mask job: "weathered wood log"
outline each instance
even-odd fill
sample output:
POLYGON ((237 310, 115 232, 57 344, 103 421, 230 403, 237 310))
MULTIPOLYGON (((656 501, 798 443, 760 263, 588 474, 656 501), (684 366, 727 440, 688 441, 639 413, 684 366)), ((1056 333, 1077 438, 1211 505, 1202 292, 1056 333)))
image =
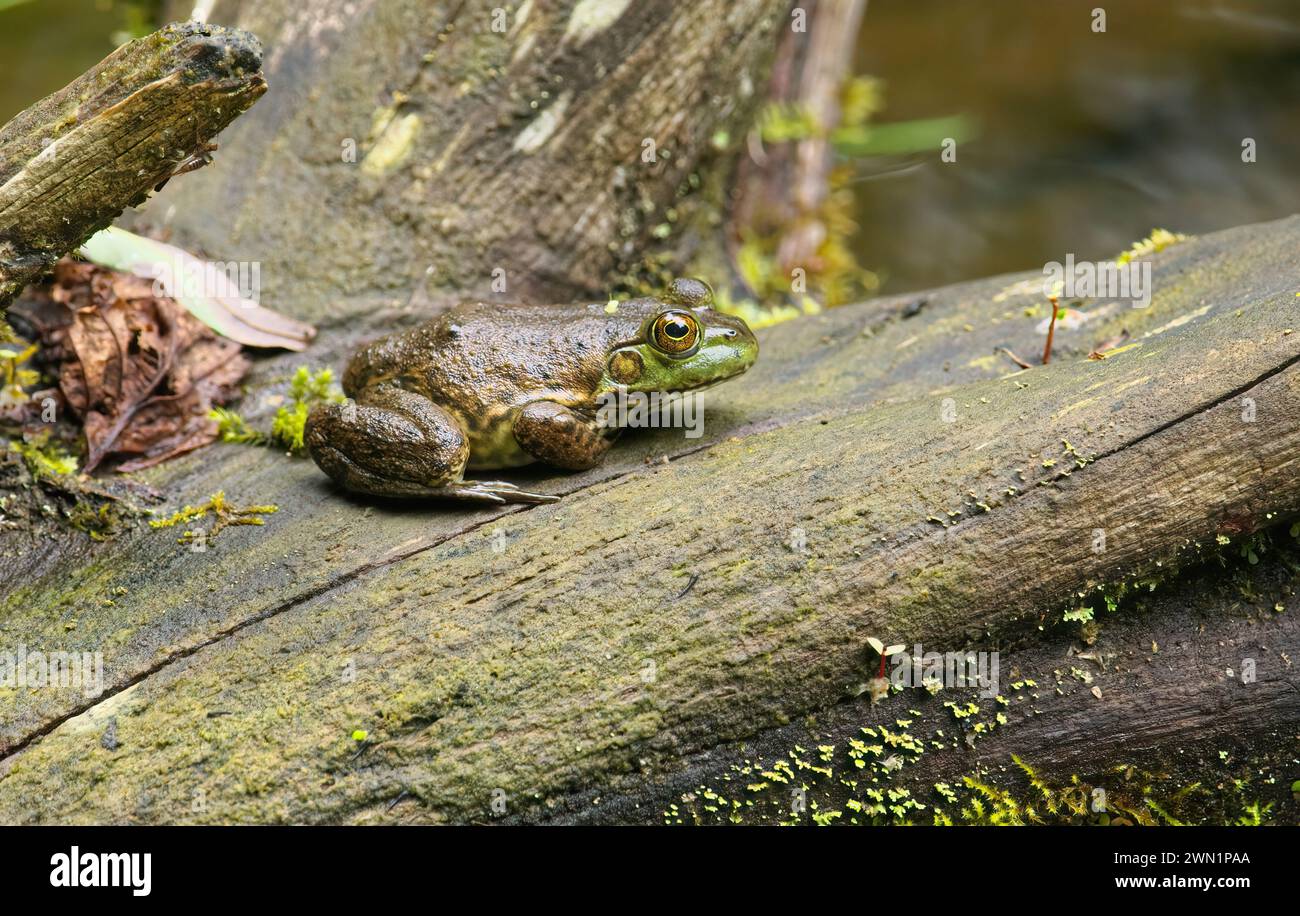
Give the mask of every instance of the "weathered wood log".
POLYGON ((55 261, 144 198, 191 156, 205 152, 209 141, 258 99, 266 87, 260 72, 261 46, 253 35, 240 31, 185 22, 126 44, 71 84, 24 111, 0 129, 0 310, 55 261))
POLYGON ((1057 626, 1000 644, 1000 684, 995 696, 976 688, 907 689, 874 706, 852 698, 781 727, 684 756, 663 772, 616 777, 598 788, 564 797, 542 815, 550 823, 841 823, 966 821, 974 797, 992 810, 989 798, 964 783, 967 777, 1006 793, 1021 810, 997 812, 1011 823, 1051 822, 1067 791, 1088 810, 1076 823, 1104 814, 1132 822, 1234 823, 1248 815, 1249 805, 1272 806, 1270 821, 1300 822, 1300 806, 1293 797, 1295 747, 1300 743, 1300 684, 1294 666, 1300 635, 1297 595, 1300 556, 1293 538, 1284 531, 1255 564, 1214 561, 1163 579, 1151 579, 1114 614, 1097 607, 1099 630, 1088 645, 1075 626, 1057 626), (891 804, 911 800, 924 806, 871 814, 851 802, 871 804, 867 789, 895 792, 891 804), (1047 799, 1015 761, 1019 758, 1056 797, 1047 799), (860 754, 854 744, 880 748, 860 754))
MULTIPOLYGON (((750 741, 844 703, 874 667, 865 637, 938 648, 998 649, 1099 595, 1096 590, 1225 537, 1234 541, 1300 512, 1300 334, 1294 333, 1300 217, 1187 241, 1154 257, 1155 296, 1146 310, 1092 302, 1081 327, 1059 327, 1052 364, 1018 372, 995 347, 1031 354, 1041 343, 1041 276, 1004 277, 844 308, 764 331, 757 368, 711 395, 702 440, 665 430, 628 437, 599 469, 566 477, 536 471, 531 486, 566 495, 559 505, 484 511, 357 502, 331 488, 313 467, 258 448, 223 446, 147 474, 181 503, 223 488, 233 501, 280 504, 267 527, 231 530, 196 553, 163 532, 142 531, 100 547, 92 560, 43 558, 0 610, 4 645, 104 652, 105 694, 88 699, 76 689, 0 690, 0 821, 447 821, 491 818, 494 801, 525 820, 574 811, 608 789, 631 799, 634 784, 668 786, 712 749, 750 741), (1101 361, 1085 355, 1124 327, 1134 345, 1101 361)), ((1204 675, 1194 672, 1118 718, 1070 719, 1066 703, 1049 709, 1083 742, 1093 721, 1150 736, 1149 766, 1171 762, 1224 702, 1204 675)), ((1233 734, 1267 757, 1294 737, 1294 702, 1279 699, 1297 632, 1287 621, 1268 625, 1257 690, 1241 692, 1233 734)), ((1030 762, 1050 724, 997 738, 1030 762)), ((1097 736, 1096 766, 1125 760, 1126 742, 1097 736)), ((339 353, 349 341, 336 332, 321 352, 339 353)), ((20 566, 23 544, 9 536, 5 549, 20 566)))
POLYGON ((494 0, 455 3, 301 0, 220 0, 211 16, 258 34, 269 48, 265 72, 275 91, 223 137, 222 169, 207 169, 161 195, 137 226, 146 232, 172 202, 184 199, 168 226, 191 245, 219 257, 260 259, 264 302, 317 325, 368 318, 378 309, 502 294, 515 301, 558 301, 606 292, 617 273, 636 269, 648 242, 670 228, 679 253, 690 249, 686 224, 718 224, 725 202, 704 192, 697 172, 718 155, 712 140, 722 133, 741 138, 760 104, 779 30, 789 28, 788 0, 700 0, 696 2, 589 0, 504 6, 494 0), (284 219, 286 201, 293 201, 294 219, 284 219), (201 214, 219 211, 228 217, 216 222, 201 214))

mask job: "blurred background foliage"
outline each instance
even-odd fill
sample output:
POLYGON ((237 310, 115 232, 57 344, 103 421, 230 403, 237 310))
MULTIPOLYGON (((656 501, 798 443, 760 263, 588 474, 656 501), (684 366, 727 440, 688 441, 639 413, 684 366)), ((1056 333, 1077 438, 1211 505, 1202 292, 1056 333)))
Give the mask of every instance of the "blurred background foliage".
MULTIPOLYGON (((837 162, 824 218, 831 232, 818 297, 831 305, 878 291, 901 291, 1038 266, 1072 251, 1079 259, 1111 258, 1157 226, 1194 234, 1284 216, 1299 210, 1300 144, 1296 99, 1300 98, 1300 4, 1292 0, 1122 0, 1106 4, 1106 32, 1091 31, 1094 0, 999 0, 997 4, 941 0, 870 0, 857 43, 856 78, 844 87, 842 124, 830 135, 837 162), (957 140, 957 162, 941 163, 938 146, 947 136, 957 140), (1240 145, 1247 136, 1257 141, 1257 162, 1242 163, 1240 145)), ((152 29, 161 0, 0 0, 0 122, 71 80, 124 40, 152 29)), ((795 140, 814 128, 797 108, 769 106, 758 125, 765 144, 795 140)), ((736 261, 761 298, 778 274, 763 243, 752 239, 739 250, 736 261)))
POLYGON ((919 154, 883 149, 885 139, 861 156, 850 144, 836 143, 853 165, 854 220, 860 228, 851 245, 861 262, 878 273, 885 291, 900 291, 1035 267, 1073 252, 1079 261, 1111 258, 1158 227, 1194 234, 1287 216, 1300 210, 1300 4, 1292 0, 1050 0, 1000 0, 992 4, 953 0, 870 0, 857 43, 856 71, 876 76, 884 85, 882 109, 872 120, 919 124, 959 114, 978 133, 958 146, 956 164, 943 164, 932 149, 919 154), (1242 163, 1242 140, 1256 140, 1257 162, 1242 163), (1106 33, 1091 31, 1093 8, 1106 10, 1106 33))
POLYGON ((99 61, 115 47, 132 38, 153 31, 163 0, 0 0, 0 97, 0 124, 35 101, 66 84, 99 61))

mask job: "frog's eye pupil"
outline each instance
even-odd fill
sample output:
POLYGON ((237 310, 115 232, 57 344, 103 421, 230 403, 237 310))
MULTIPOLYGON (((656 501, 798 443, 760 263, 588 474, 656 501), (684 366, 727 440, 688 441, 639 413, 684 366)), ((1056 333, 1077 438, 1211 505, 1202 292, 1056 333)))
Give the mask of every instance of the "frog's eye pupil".
POLYGON ((665 324, 664 331, 667 336, 674 340, 681 340, 690 334, 690 328, 683 322, 675 319, 671 319, 665 324))

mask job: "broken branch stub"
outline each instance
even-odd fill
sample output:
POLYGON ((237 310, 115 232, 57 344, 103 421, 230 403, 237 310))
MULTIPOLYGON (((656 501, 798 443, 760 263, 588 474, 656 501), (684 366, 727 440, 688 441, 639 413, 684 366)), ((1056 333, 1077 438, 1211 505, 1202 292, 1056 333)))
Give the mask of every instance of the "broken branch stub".
POLYGON ((127 207, 139 203, 263 94, 267 86, 261 74, 261 43, 248 32, 190 22, 173 25, 123 46, 77 80, 16 116, 0 130, 0 309, 6 306, 23 287, 99 229, 106 227, 127 207))

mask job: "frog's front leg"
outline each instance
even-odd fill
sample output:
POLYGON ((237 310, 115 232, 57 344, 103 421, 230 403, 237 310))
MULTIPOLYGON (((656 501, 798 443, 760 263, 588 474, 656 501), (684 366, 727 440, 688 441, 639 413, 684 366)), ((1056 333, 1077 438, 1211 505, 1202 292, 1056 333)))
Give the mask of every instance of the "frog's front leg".
POLYGON ((536 459, 556 467, 572 470, 586 470, 598 464, 612 444, 612 439, 603 435, 595 420, 558 403, 550 401, 533 401, 522 408, 514 423, 514 436, 521 448, 536 459))
POLYGON ((554 501, 556 497, 525 492, 504 481, 479 482, 462 479, 469 454, 469 443, 459 422, 447 411, 421 395, 389 385, 360 390, 352 403, 319 405, 308 417, 303 436, 313 459, 333 480, 354 491, 381 496, 443 497, 495 503, 514 502, 534 503, 554 501))

